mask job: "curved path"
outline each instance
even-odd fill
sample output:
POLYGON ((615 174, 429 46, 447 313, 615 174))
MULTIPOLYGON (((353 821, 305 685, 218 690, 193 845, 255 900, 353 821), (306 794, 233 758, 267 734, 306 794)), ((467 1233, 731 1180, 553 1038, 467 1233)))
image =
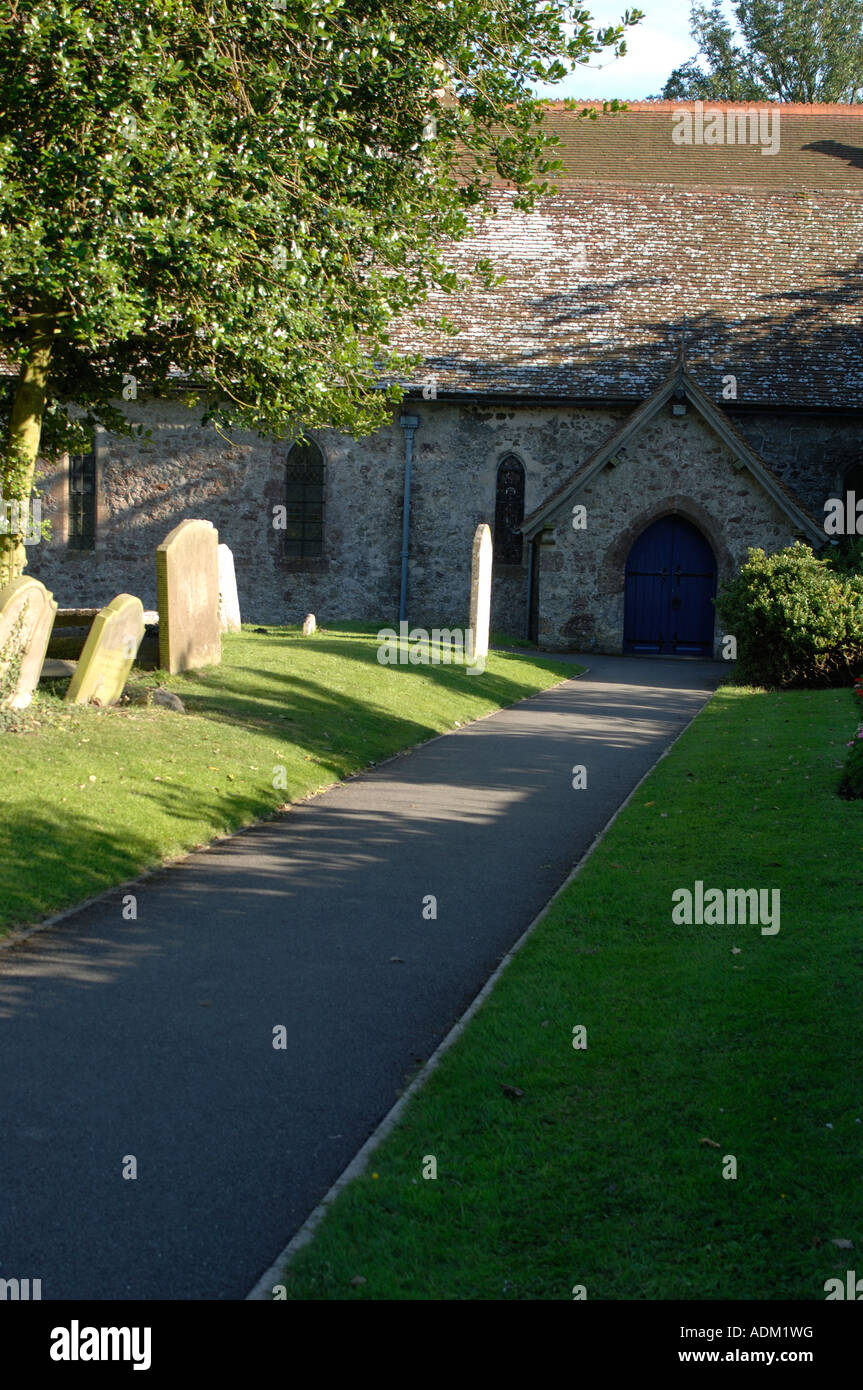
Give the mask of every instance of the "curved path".
POLYGON ((721 663, 588 656, 588 674, 437 739, 137 884, 137 921, 123 921, 119 891, 0 953, 0 1103, 0 1278, 41 1278, 43 1299, 242 1299, 309 1214, 493 971, 645 772, 704 704, 724 672, 721 663), (588 790, 573 792, 571 770, 577 762, 588 767, 588 790), (422 917, 427 894, 437 898, 437 920, 422 917), (137 1179, 121 1176, 127 1155, 137 1159, 137 1179), (287 1030, 287 1048, 273 1049, 273 1029, 287 1030))

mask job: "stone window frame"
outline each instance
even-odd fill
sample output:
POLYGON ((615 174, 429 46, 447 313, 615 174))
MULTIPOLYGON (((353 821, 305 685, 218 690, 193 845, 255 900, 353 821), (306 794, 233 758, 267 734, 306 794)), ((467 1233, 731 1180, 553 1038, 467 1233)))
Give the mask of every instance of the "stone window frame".
POLYGON ((107 434, 103 427, 96 425, 90 452, 94 457, 94 530, 93 545, 87 548, 71 544, 70 489, 71 456, 67 451, 60 455, 57 467, 46 489, 52 504, 49 518, 52 524, 52 532, 49 545, 72 563, 82 562, 105 549, 105 525, 108 520, 104 486, 104 472, 107 449, 107 434))
POLYGON ((68 549, 93 553, 96 546, 98 515, 99 474, 98 460, 95 448, 91 448, 86 454, 66 454, 66 544, 68 549), (92 532, 84 528, 80 534, 73 533, 73 517, 77 509, 73 504, 76 498, 82 499, 80 505, 81 521, 92 521, 92 532), (92 488, 88 490, 86 486, 73 490, 73 480, 77 472, 82 477, 92 471, 92 488), (80 471, 75 461, 81 459, 83 463, 80 471), (92 460, 92 469, 87 467, 87 460, 92 460), (84 499, 92 498, 89 507, 84 499), (87 516, 91 511, 92 517, 87 516))
MULTIPOLYGON (((327 450, 320 438, 308 432, 305 442, 313 444, 320 454, 323 471, 321 502, 322 509, 321 526, 321 553, 317 555, 289 555, 285 553, 284 538, 279 547, 279 556, 282 566, 289 572, 319 572, 327 570, 329 566, 329 559, 327 553, 327 522, 330 500, 330 486, 331 468, 327 450)), ((280 463, 282 485, 286 483, 285 473, 291 453, 302 441, 294 439, 288 447, 287 453, 282 456, 280 463)))
MULTIPOLYGON (((511 446, 498 453, 494 476, 494 518, 493 539, 495 552, 497 548, 497 520, 500 497, 500 471, 510 459, 515 460, 521 469, 522 491, 520 520, 523 522, 526 511, 527 468, 519 450, 511 446)), ((522 534, 521 539, 521 556, 518 561, 498 559, 497 554, 494 554, 493 564, 495 573, 506 575, 521 575, 526 567, 527 546, 522 534)))

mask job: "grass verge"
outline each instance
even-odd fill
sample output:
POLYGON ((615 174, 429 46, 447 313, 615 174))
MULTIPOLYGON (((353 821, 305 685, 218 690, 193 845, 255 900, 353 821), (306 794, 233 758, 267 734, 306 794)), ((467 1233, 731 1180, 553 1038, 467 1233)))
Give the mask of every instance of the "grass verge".
POLYGON ((856 1256, 835 1241, 861 1242, 863 1116, 857 1071, 863 1037, 859 909, 863 872, 863 815, 836 795, 852 711, 845 691, 771 693, 723 687, 638 791, 579 875, 564 891, 373 1159, 369 1171, 340 1193, 310 1246, 298 1253, 285 1278, 288 1299, 570 1299, 577 1284, 593 1299, 824 1299, 824 1280, 844 1276, 856 1256), (671 893, 700 879, 707 886, 780 889, 780 931, 768 937, 756 926, 675 926, 671 893), (573 1029, 587 1028, 585 1050, 573 1048, 573 1029), (422 1177, 429 1156, 436 1159, 437 1179, 422 1177))
POLYGON ((19 730, 0 732, 0 753, 5 771, 0 841, 0 930, 39 919, 251 822, 430 737, 529 696, 579 672, 580 667, 551 660, 489 653, 484 674, 472 675, 459 666, 381 666, 374 631, 356 626, 303 639, 298 629, 275 628, 225 637, 221 666, 170 677, 163 672, 136 675, 137 686, 165 686, 179 694, 187 709, 184 715, 154 706, 118 706, 104 711, 62 705, 63 682, 37 695, 19 730))

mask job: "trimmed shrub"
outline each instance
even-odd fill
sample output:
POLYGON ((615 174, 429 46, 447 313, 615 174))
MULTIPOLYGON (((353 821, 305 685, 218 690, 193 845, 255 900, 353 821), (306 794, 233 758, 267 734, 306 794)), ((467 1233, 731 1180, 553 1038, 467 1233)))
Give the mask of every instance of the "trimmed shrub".
POLYGON ((721 592, 715 603, 727 633, 736 636, 738 660, 734 678, 742 683, 774 687, 807 686, 834 686, 848 683, 863 666, 863 575, 838 573, 827 561, 816 557, 806 544, 798 543, 768 557, 762 549, 752 549, 737 576, 721 592))

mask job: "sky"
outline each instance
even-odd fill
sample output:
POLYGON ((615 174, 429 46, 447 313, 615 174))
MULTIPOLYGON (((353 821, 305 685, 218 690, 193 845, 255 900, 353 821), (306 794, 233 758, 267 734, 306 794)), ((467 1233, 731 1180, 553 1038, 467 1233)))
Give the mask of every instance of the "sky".
POLYGON ((613 98, 635 100, 658 95, 672 70, 695 55, 696 46, 689 33, 690 0, 582 0, 582 7, 591 13, 593 28, 619 23, 625 10, 639 8, 645 13, 645 19, 627 31, 627 56, 616 60, 598 54, 592 59, 590 67, 582 67, 559 85, 538 87, 539 95, 558 98, 569 97, 604 100, 613 98))

